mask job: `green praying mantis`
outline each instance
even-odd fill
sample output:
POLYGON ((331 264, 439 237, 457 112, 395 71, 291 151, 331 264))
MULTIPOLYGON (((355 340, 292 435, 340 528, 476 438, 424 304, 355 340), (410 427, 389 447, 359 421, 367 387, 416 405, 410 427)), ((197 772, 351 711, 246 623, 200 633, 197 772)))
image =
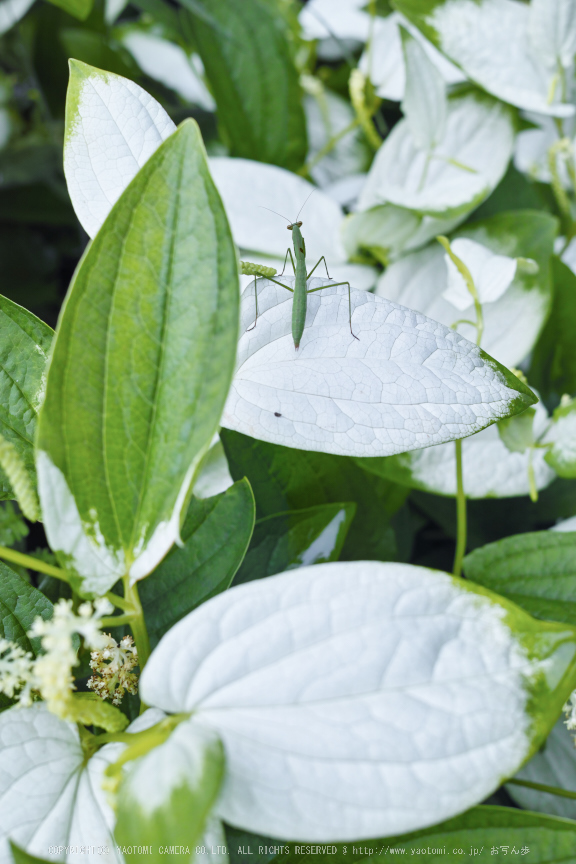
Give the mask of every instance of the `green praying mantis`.
POLYGON ((307 282, 323 260, 328 279, 330 278, 325 257, 321 257, 308 274, 306 267, 306 248, 304 239, 300 230, 303 223, 297 219, 293 222, 277 213, 289 223, 287 227, 292 233, 292 238, 296 265, 290 247, 288 247, 281 276, 283 276, 289 255, 295 277, 294 289, 273 278, 277 272, 275 268, 241 261, 241 274, 246 275, 251 275, 255 277, 254 284, 256 311, 255 322, 247 331, 255 329, 258 317, 257 277, 265 278, 284 288, 294 294, 292 309, 292 333, 295 349, 298 351, 305 325, 308 295, 326 288, 341 285, 348 285, 349 312, 350 332, 354 338, 359 339, 352 331, 351 316, 351 293, 350 283, 346 281, 337 282, 311 289, 307 288, 307 282))

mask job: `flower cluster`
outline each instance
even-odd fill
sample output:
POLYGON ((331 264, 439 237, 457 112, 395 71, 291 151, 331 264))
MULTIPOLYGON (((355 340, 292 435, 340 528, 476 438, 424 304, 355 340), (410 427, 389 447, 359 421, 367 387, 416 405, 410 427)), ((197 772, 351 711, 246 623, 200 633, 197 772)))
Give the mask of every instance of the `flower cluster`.
POLYGON ((137 691, 137 675, 132 671, 138 664, 137 649, 131 636, 126 636, 118 643, 108 634, 106 646, 92 651, 90 665, 95 674, 89 680, 87 686, 104 700, 110 698, 114 705, 119 705, 126 691, 135 695, 137 691))
POLYGON ((136 693, 136 675, 131 671, 137 663, 137 653, 130 637, 124 637, 119 646, 112 637, 100 631, 101 618, 113 609, 108 600, 102 598, 92 603, 83 603, 75 614, 72 608, 72 601, 61 599, 55 606, 52 618, 48 620, 36 617, 28 636, 40 639, 43 653, 35 658, 16 643, 4 639, 0 640, 0 692, 11 698, 16 697, 21 705, 30 705, 33 691, 47 702, 49 710, 65 720, 70 704, 70 694, 75 688, 72 670, 79 663, 74 642, 75 634, 80 635, 92 653, 91 665, 100 677, 92 676, 89 686, 104 698, 112 695, 114 704, 119 704, 125 691, 136 693))

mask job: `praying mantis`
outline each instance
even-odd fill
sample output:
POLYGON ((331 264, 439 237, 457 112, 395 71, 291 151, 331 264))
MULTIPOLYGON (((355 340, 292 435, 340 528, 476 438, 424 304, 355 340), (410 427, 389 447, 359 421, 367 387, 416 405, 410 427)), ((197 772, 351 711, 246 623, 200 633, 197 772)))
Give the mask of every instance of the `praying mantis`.
POLYGON ((287 227, 292 233, 292 239, 296 261, 296 265, 289 246, 287 250, 282 275, 289 255, 295 276, 294 289, 273 278, 277 271, 273 268, 247 262, 240 262, 242 275, 255 275, 254 286, 256 310, 256 318, 254 324, 248 330, 255 329, 258 317, 257 277, 269 279, 294 294, 292 309, 292 335, 296 352, 298 351, 305 325, 308 294, 330 287, 341 285, 348 285, 349 312, 350 332, 354 339, 359 339, 352 331, 351 316, 351 293, 350 283, 346 281, 337 282, 311 289, 307 287, 308 280, 323 260, 328 279, 330 278, 325 257, 321 257, 308 274, 306 267, 306 251, 305 242, 300 229, 303 223, 297 219, 293 222, 282 216, 289 223, 287 227))

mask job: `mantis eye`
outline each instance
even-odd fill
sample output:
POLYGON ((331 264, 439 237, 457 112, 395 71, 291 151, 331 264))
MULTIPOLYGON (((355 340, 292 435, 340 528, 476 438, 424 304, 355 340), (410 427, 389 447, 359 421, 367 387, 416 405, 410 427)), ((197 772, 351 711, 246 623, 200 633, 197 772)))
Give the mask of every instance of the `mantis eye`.
POLYGON ((301 222, 303 221, 300 221, 296 223, 297 227, 301 227, 303 223, 301 222))
POLYGON ((290 224, 287 226, 287 230, 292 230, 293 226, 294 225, 290 224))

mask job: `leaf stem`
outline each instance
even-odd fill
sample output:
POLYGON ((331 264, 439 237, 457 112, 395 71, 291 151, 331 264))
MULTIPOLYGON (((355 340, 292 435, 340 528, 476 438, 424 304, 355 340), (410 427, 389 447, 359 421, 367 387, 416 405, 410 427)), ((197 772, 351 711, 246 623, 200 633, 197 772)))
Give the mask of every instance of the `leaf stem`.
POLYGON ((69 582, 68 574, 62 569, 49 564, 41 560, 17 551, 8 547, 0 546, 0 558, 7 560, 25 567, 34 571, 50 575, 67 583, 69 582))
POLYGON ((128 575, 124 579, 125 599, 129 602, 133 610, 129 623, 132 631, 137 648, 140 669, 142 672, 150 655, 150 648, 149 639, 136 583, 130 586, 128 575))
POLYGON ((505 783, 521 786, 565 798, 576 799, 576 792, 574 791, 564 790, 557 787, 547 785, 529 781, 522 780, 514 778, 507 781, 505 783))
POLYGON ((102 617, 104 618, 100 619, 100 628, 110 627, 114 627, 126 625, 132 625, 132 623, 135 619, 137 615, 128 613, 124 615, 102 617))
POLYGON ((463 559, 465 554, 466 546, 467 524, 466 501, 464 490, 463 477, 462 442, 462 438, 455 441, 457 493, 456 496, 457 518, 457 539, 453 571, 453 575, 457 577, 461 577, 463 559))

